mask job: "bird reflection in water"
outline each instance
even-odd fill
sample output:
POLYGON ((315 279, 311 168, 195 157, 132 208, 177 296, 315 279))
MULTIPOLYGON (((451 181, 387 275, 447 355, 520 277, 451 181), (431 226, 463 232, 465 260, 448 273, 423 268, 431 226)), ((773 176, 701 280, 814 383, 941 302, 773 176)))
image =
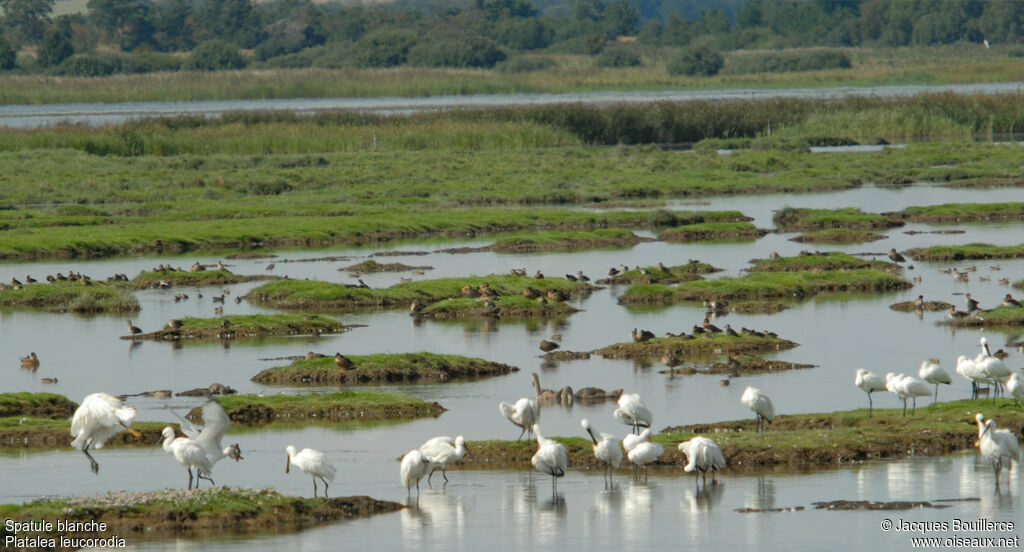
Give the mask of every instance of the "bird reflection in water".
POLYGON ((702 486, 698 489, 685 488, 685 504, 688 506, 683 510, 693 513, 706 513, 711 511, 721 501, 725 488, 725 483, 719 482, 715 484, 702 486))
POLYGON ((767 480, 765 476, 762 475, 757 477, 756 494, 750 495, 743 501, 746 508, 762 510, 775 508, 775 494, 774 485, 772 481, 767 480))
POLYGON ((410 542, 436 542, 440 540, 453 540, 464 532, 467 516, 464 496, 450 495, 438 490, 423 490, 418 497, 407 497, 406 508, 401 511, 401 518, 403 539, 410 542))

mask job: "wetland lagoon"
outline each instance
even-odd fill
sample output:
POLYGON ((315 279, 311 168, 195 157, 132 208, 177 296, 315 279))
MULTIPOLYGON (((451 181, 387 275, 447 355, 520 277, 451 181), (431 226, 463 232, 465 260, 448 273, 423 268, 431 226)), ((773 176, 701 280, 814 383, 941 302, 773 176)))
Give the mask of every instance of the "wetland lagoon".
MULTIPOLYGON (((640 545, 719 550, 820 550, 824 531, 854 548, 910 549, 912 536, 952 538, 953 531, 906 532, 903 523, 1018 522, 1023 508, 1018 464, 997 483, 991 466, 972 445, 979 411, 1021 437, 1024 411, 1008 397, 971 399, 971 385, 954 372, 957 355, 976 356, 983 335, 1014 372, 1022 369, 1019 326, 945 325, 946 311, 889 309, 921 296, 966 310, 966 292, 979 302, 979 321, 1024 281, 1024 257, 1011 253, 1024 244, 1021 145, 947 140, 852 152, 738 147, 726 156, 710 148, 680 151, 644 146, 550 146, 498 152, 440 148, 434 168, 415 166, 429 157, 412 146, 360 157, 342 153, 236 154, 222 137, 216 153, 117 155, 58 148, 81 173, 39 164, 54 130, 3 136, 27 151, 5 154, 14 163, 0 215, 0 335, 7 366, 1 393, 31 393, 40 404, 0 400, 0 502, 5 518, 120 519, 115 531, 133 550, 336 550, 340 544, 390 550, 567 549, 617 550, 640 545), (667 452, 639 479, 625 460, 609 487, 601 478, 580 420, 622 439, 631 429, 612 418, 615 400, 541 401, 540 427, 569 450, 569 469, 556 488, 528 462, 537 446, 500 414, 497 404, 534 396, 533 373, 547 390, 595 388, 639 394, 653 415, 652 431, 667 452), (158 433, 207 399, 177 394, 216 383, 234 390, 219 399, 233 420, 225 441, 239 444, 243 460, 223 460, 212 473, 218 490, 183 491, 187 473, 162 449, 149 454, 158 433), (124 396, 137 410, 138 439, 125 433, 93 452, 100 474, 68 442, 70 405, 99 390, 124 396), (873 417, 853 380, 856 369, 913 374, 927 358, 937 358, 954 380, 907 411, 894 394, 875 392, 873 417), (470 456, 410 493, 399 483, 399 457, 438 435, 465 436, 470 456), (280 460, 287 445, 320 449, 338 470, 327 499, 312 499, 308 475, 284 472, 280 460), (696 485, 675 445, 697 433, 719 442, 730 464, 705 486, 696 485), (778 416, 762 435, 739 398, 748 385, 770 395, 778 416), (873 241, 797 242, 801 234, 832 229, 871 230, 873 241), (123 518, 148 516, 197 523, 164 523, 148 533, 123 518), (52 182, 55 200, 41 202, 33 178, 52 182), (738 336, 693 335, 707 325, 736 330, 738 336), (115 295, 129 308, 105 307, 96 289, 115 295), (562 357, 540 350, 541 341, 556 342, 562 357), (973 244, 956 255, 930 249, 973 244), (191 201, 161 198, 168 188, 191 201), (898 264, 886 254, 892 249, 907 256, 898 264), (34 351, 38 364, 16 363, 34 351), (542 178, 538 167, 563 173, 542 178)), ((1018 528, 957 532, 963 538, 1020 538, 1018 528)), ((307 128, 307 122, 255 122, 260 133, 307 128)), ((150 146, 160 131, 144 128, 150 146)))

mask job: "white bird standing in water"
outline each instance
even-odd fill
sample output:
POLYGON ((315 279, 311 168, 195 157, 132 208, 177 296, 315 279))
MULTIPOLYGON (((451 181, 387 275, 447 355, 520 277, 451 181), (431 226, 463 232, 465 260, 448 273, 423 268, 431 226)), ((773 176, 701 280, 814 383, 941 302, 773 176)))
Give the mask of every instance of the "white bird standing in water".
POLYGON ((935 393, 933 402, 937 402, 938 384, 945 384, 950 385, 952 381, 950 374, 940 367, 938 359, 926 359, 921 363, 918 374, 921 379, 930 384, 935 384, 935 393))
POLYGON ((1024 400, 1024 380, 1021 379, 1020 372, 1014 372, 1006 382, 1006 389, 1014 399, 1015 406, 1020 400, 1024 400))
POLYGON ((979 413, 976 416, 976 421, 979 426, 979 439, 975 443, 981 454, 992 462, 996 480, 996 488, 999 489, 999 478, 1004 460, 1008 463, 1008 474, 1012 467, 1011 461, 1016 461, 1019 465, 1022 461, 1022 455, 1019 443, 1013 433, 1007 430, 997 430, 995 421, 991 419, 985 421, 983 415, 979 413))
POLYGON ((422 444, 419 450, 432 464, 430 473, 428 477, 428 484, 434 472, 438 468, 442 469, 444 480, 447 484, 446 470, 447 464, 459 462, 464 458, 468 451, 465 445, 464 437, 460 435, 453 440, 451 437, 445 436, 435 437, 422 444))
POLYGON ((991 354, 986 337, 980 338, 981 351, 975 359, 976 370, 986 377, 988 382, 995 385, 995 395, 993 395, 993 401, 995 400, 995 396, 1001 393, 1003 380, 1011 374, 1010 368, 1000 359, 991 354))
POLYGON ((288 456, 286 464, 286 473, 290 473, 290 465, 294 464, 299 469, 312 477, 314 486, 314 497, 317 497, 317 486, 316 482, 318 477, 324 485, 325 498, 327 498, 328 486, 328 480, 333 481, 336 473, 336 469, 322 452, 314 449, 306 448, 296 453, 296 447, 292 445, 287 445, 286 450, 288 456))
POLYGON ((172 427, 168 426, 162 430, 162 448, 173 456, 187 471, 189 476, 187 489, 191 490, 194 478, 191 468, 196 468, 195 480, 197 490, 199 486, 199 479, 206 479, 214 486, 211 474, 213 465, 203 448, 194 441, 186 437, 175 437, 175 432, 172 427))
POLYGON ((873 408, 871 393, 875 391, 886 391, 885 381, 878 375, 865 369, 857 369, 855 380, 855 385, 862 390, 867 393, 869 400, 869 417, 871 417, 873 408))
POLYGON ((499 403, 499 411, 512 423, 522 430, 520 435, 517 439, 517 441, 521 439, 524 433, 532 432, 532 428, 539 420, 540 411, 536 402, 527 398, 521 398, 513 405, 503 402, 499 403))
POLYGON ((603 475, 609 482, 612 478, 612 469, 620 467, 623 456, 623 452, 618 443, 613 435, 605 433, 600 433, 600 441, 595 434, 588 420, 585 419, 581 421, 581 425, 591 437, 595 458, 604 465, 603 475))
POLYGON ((705 437, 698 436, 677 445, 678 450, 687 457, 688 462, 684 469, 686 473, 699 471, 702 475, 703 483, 706 487, 706 471, 711 470, 713 478, 713 484, 715 484, 715 471, 726 468, 726 461, 720 447, 712 440, 705 437))
POLYGON ((192 423, 186 418, 178 417, 182 421, 181 426, 183 432, 204 450, 212 465, 227 457, 233 458, 236 462, 244 459, 240 453, 240 448, 237 443, 222 448, 221 443, 223 438, 230 426, 230 419, 222 406, 214 400, 210 400, 202 406, 202 416, 203 426, 198 426, 192 423))
POLYGON ((557 493, 557 478, 563 477, 566 472, 568 464, 567 453, 565 447, 561 444, 549 439, 544 438, 540 431, 539 426, 535 424, 532 428, 537 440, 539 448, 531 460, 532 465, 539 471, 552 476, 553 491, 553 495, 557 493))
POLYGON ((763 432, 762 425, 762 420, 770 424, 775 416, 774 407, 769 397, 755 387, 747 386, 741 398, 741 403, 757 414, 758 428, 759 433, 763 432))
POLYGON ((634 432, 639 433, 641 427, 650 428, 653 422, 653 416, 649 410, 640 398, 638 394, 631 394, 623 393, 619 398, 617 402, 618 407, 613 413, 614 418, 621 423, 632 426, 634 432))
POLYGON ((959 355, 955 371, 963 377, 971 382, 972 388, 971 398, 974 399, 980 394, 980 384, 987 381, 987 377, 978 368, 974 360, 970 359, 963 355, 959 355))
POLYGON ((644 480, 647 481, 648 465, 659 458, 665 452, 661 444, 650 442, 651 434, 651 428, 646 428, 641 433, 638 440, 630 440, 631 447, 627 452, 628 459, 634 464, 637 470, 642 466, 644 471, 644 480))
POLYGON ((85 397, 73 415, 70 432, 74 438, 71 445, 81 451, 89 460, 92 473, 98 474, 98 464, 89 453, 89 447, 102 448, 107 440, 123 430, 127 430, 138 438, 142 436, 136 431, 129 428, 136 414, 136 409, 132 406, 125 406, 123 400, 113 395, 101 392, 91 394, 85 397))
POLYGON ((430 469, 432 464, 419 450, 412 450, 405 454, 402 458, 400 469, 400 480, 403 486, 407 488, 408 496, 411 496, 411 488, 415 486, 419 496, 419 482, 427 473, 430 469))

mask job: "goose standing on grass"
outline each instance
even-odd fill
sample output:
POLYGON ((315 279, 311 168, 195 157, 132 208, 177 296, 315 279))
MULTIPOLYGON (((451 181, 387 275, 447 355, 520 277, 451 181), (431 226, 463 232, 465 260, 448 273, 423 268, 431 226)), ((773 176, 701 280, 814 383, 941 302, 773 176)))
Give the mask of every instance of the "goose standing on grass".
POLYGON ((414 485, 419 496, 419 482, 427 473, 430 469, 432 463, 418 450, 412 450, 405 454, 402 458, 400 469, 400 480, 403 486, 407 488, 408 496, 411 496, 411 490, 414 485))
POLYGON ((581 425, 588 433, 593 443, 593 447, 595 458, 604 465, 603 474, 606 485, 611 482, 613 474, 611 469, 620 467, 623 455, 623 452, 613 435, 605 433, 600 433, 600 441, 595 434, 588 420, 583 418, 581 425))
POLYGON ((423 444, 419 449, 422 454, 431 462, 431 469, 427 479, 429 484, 433 472, 441 468, 445 483, 449 482, 446 476, 446 468, 449 463, 456 463, 462 460, 468 452, 463 436, 459 435, 453 440, 451 437, 445 436, 434 437, 423 444))
POLYGON ((532 433, 532 426, 539 421, 540 411, 536 402, 527 398, 521 398, 513 405, 503 402, 499 403, 499 410, 509 421, 522 430, 517 440, 518 441, 522 438, 523 434, 528 432, 532 433))
POLYGON ((726 461, 720 447, 712 440, 705 437, 697 436, 690 440, 681 443, 677 446, 678 450, 686 456, 688 463, 684 468, 684 472, 698 472, 702 474, 703 484, 706 488, 706 471, 711 470, 713 478, 713 485, 716 484, 715 477, 715 471, 726 468, 726 461))
POLYGON ((875 391, 886 391, 886 382, 878 375, 865 369, 858 369, 855 378, 855 385, 866 393, 869 399, 869 417, 871 417, 873 408, 871 393, 875 391))
POLYGON ((537 440, 539 448, 536 454, 532 457, 531 462, 535 469, 541 472, 552 476, 553 492, 554 497, 557 493, 557 478, 563 477, 566 472, 568 464, 567 453, 565 447, 561 444, 549 439, 544 438, 540 431, 539 426, 535 424, 532 428, 537 440))
POLYGON ((770 424, 775 416, 774 407, 769 397, 755 387, 747 386, 740 400, 742 404, 754 412, 757 416, 758 428, 759 433, 763 433, 762 424, 762 420, 770 424))
POLYGON ((288 456, 286 466, 286 474, 290 472, 290 465, 294 464, 299 469, 312 477, 314 486, 314 497, 317 497, 317 486, 316 482, 319 478, 324 485, 324 497, 327 498, 328 486, 328 480, 333 481, 335 477, 336 471, 334 467, 323 453, 314 449, 306 448, 297 453, 296 448, 292 445, 287 445, 286 450, 288 456))
POLYGON ((661 444, 650 442, 652 431, 648 426, 639 436, 639 439, 631 441, 631 447, 627 452, 627 457, 635 466, 637 470, 642 466, 644 471, 644 481, 647 481, 648 469, 648 465, 656 461, 665 452, 661 444))
POLYGON ((938 359, 926 359, 921 364, 918 373, 919 377, 927 383, 935 385, 935 392, 933 402, 937 402, 938 385, 943 384, 951 385, 952 380, 950 374, 940 367, 938 359))
POLYGON ((634 432, 639 433, 641 427, 650 428, 653 422, 653 416, 649 410, 640 398, 638 394, 627 394, 623 393, 617 401, 618 408, 613 413, 613 417, 621 423, 632 426, 634 432))
POLYGON ((1013 433, 1007 430, 997 430, 995 421, 991 418, 984 422, 982 414, 978 413, 976 417, 980 433, 979 438, 974 445, 979 448, 980 454, 992 462, 995 475, 996 488, 999 489, 999 479, 1004 460, 1008 465, 1008 474, 1012 468, 1011 461, 1016 461, 1019 465, 1022 461, 1022 455, 1019 443, 1013 433))
POLYGON ((173 456, 187 471, 189 476, 187 490, 191 490, 194 479, 197 490, 199 486, 199 479, 207 479, 211 485, 215 485, 211 475, 213 464, 207 456, 203 448, 194 441, 186 437, 175 437, 175 432, 172 427, 168 426, 162 430, 162 448, 173 456), (192 468, 196 469, 195 478, 192 472, 192 468))
POLYGON ((106 393, 92 393, 85 397, 73 416, 71 426, 71 434, 74 439, 71 444, 89 458, 92 473, 98 474, 98 464, 89 453, 89 447, 102 448, 107 440, 123 430, 127 430, 138 438, 142 436, 136 431, 129 428, 137 412, 134 406, 124 406, 124 401, 119 397, 106 393))

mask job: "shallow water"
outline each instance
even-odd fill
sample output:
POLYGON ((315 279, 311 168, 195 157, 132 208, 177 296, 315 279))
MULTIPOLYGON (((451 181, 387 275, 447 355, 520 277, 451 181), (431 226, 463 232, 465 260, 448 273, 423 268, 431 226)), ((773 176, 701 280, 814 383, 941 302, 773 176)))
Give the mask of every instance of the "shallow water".
MULTIPOLYGON (((323 449, 340 469, 331 495, 364 494, 386 499, 403 500, 395 459, 430 436, 463 434, 469 439, 514 438, 519 432, 499 415, 496 403, 530 395, 530 372, 539 372, 544 386, 621 388, 640 393, 656 417, 654 427, 742 418, 750 414, 737 400, 745 385, 755 385, 771 396, 780 414, 863 408, 865 395, 851 383, 856 369, 914 373, 923 358, 938 357, 951 373, 956 354, 975 355, 980 331, 952 331, 934 324, 944 313, 909 314, 890 311, 887 305, 918 296, 963 305, 962 293, 969 291, 985 306, 994 306, 1009 289, 997 283, 998 278, 1021 279, 1024 260, 958 263, 979 266, 968 285, 937 272, 948 265, 918 263, 905 277, 920 275, 924 281, 905 292, 854 298, 819 297, 772 316, 730 314, 715 323, 774 330, 801 345, 775 358, 819 365, 813 369, 737 378, 727 388, 719 385, 720 376, 667 376, 657 372, 665 367, 599 358, 552 364, 539 359, 538 341, 558 332, 565 350, 589 350, 627 339, 635 326, 661 333, 686 329, 703 319, 703 309, 685 305, 630 311, 615 302, 626 287, 606 288, 575 304, 584 311, 557 322, 413 322, 403 309, 339 315, 341 321, 368 325, 342 335, 180 345, 119 340, 127 331, 122 316, 86 317, 0 309, 0 338, 9 366, 0 391, 53 391, 77 401, 90 392, 134 393, 155 389, 185 390, 219 381, 245 392, 300 392, 309 388, 265 387, 247 379, 264 368, 286 363, 261 359, 316 352, 356 354, 423 350, 477 356, 518 366, 522 371, 506 377, 441 385, 392 385, 379 388, 437 401, 450 410, 438 418, 396 424, 233 432, 227 439, 240 442, 245 461, 217 465, 216 482, 234 486, 272 486, 285 493, 310 494, 308 477, 282 473, 285 444, 323 449), (13 361, 30 351, 38 352, 42 364, 36 373, 21 370, 13 361), (40 377, 59 377, 57 385, 40 384, 40 377)), ((993 496, 991 467, 971 456, 870 464, 803 475, 731 476, 709 501, 692 496, 693 482, 674 470, 652 476, 648 485, 635 485, 619 474, 620 490, 605 494, 597 476, 572 473, 559 484, 560 501, 552 505, 549 481, 528 472, 456 472, 445 494, 426 490, 418 509, 286 536, 146 543, 143 547, 218 550, 295 545, 317 549, 335 547, 339 537, 380 548, 462 549, 509 542, 521 545, 616 548, 625 542, 698 545, 724 549, 776 543, 791 549, 816 549, 820 540, 805 533, 808 523, 822 524, 839 537, 864 546, 896 547, 903 537, 879 531, 878 522, 898 512, 817 512, 738 514, 733 509, 760 504, 783 507, 836 499, 907 500, 980 497, 982 502, 953 503, 952 509, 904 512, 904 519, 1020 518, 1018 469, 1003 496, 993 496)), ((645 243, 626 249, 521 255, 484 253, 386 257, 386 261, 435 267, 419 278, 501 273, 518 266, 556 276, 581 269, 596 280, 612 265, 682 264, 691 258, 709 262, 736 276, 754 258, 776 251, 786 256, 817 247, 788 241, 794 234, 771 234, 755 242, 712 244, 645 243)), ((99 450, 100 477, 91 476, 81 455, 72 450, 0 452, 0 471, 19 475, 0 488, 0 503, 25 501, 41 495, 78 495, 118 489, 154 489, 185 484, 184 471, 162 451, 99 450)), ((772 211, 782 207, 856 207, 875 212, 946 202, 1024 201, 1023 189, 957 190, 926 186, 886 189, 867 187, 842 192, 713 198, 702 209, 738 209, 770 228, 772 211)), ((273 274, 354 283, 341 268, 384 249, 412 251, 488 243, 478 240, 461 243, 426 241, 384 247, 278 251, 273 274), (345 261, 296 262, 330 255, 349 257, 345 261)), ((919 224, 889 231, 888 239, 869 244, 819 248, 875 253, 941 243, 1023 243, 1022 224, 961 225, 964 235, 904 234, 909 230, 951 229, 919 224)), ((160 264, 217 263, 216 256, 158 257, 0 264, 0 281, 74 269, 98 279, 122 272, 132 275, 160 264)), ((142 310, 132 322, 148 331, 174 317, 212 315, 214 289, 188 290, 190 300, 175 304, 175 289, 138 292, 142 310)), ((546 435, 582 435, 578 420, 587 416, 598 430, 624 434, 611 418, 613 402, 594 405, 544 408, 541 423, 546 435)), ((141 420, 175 420, 164 405, 187 408, 200 401, 176 397, 172 400, 134 399, 141 420)), ((225 313, 271 312, 231 300, 259 283, 231 286, 225 313)), ((264 274, 270 259, 224 261, 235 273, 264 274)), ((968 384, 958 378, 940 391, 940 400, 968 397, 968 384)), ((361 276, 371 287, 391 285, 408 273, 361 276)), ((1015 336, 988 333, 996 349, 1015 336)), ((878 407, 897 407, 897 399, 880 393, 878 407)), ((1007 362, 1019 369, 1020 357, 1015 351, 1007 362)))

